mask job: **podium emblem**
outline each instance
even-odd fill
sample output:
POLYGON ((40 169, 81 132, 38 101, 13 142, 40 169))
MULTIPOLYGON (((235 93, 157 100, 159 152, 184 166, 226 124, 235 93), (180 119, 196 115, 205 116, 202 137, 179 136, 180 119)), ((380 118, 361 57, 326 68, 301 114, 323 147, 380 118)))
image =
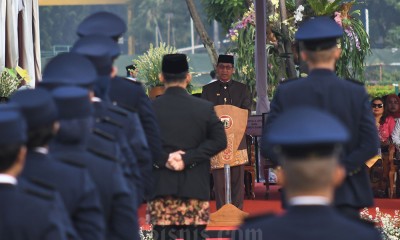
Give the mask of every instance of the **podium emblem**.
POLYGON ((222 115, 220 118, 220 120, 223 124, 224 128, 227 129, 231 128, 231 127, 233 124, 233 119, 228 115, 222 115))

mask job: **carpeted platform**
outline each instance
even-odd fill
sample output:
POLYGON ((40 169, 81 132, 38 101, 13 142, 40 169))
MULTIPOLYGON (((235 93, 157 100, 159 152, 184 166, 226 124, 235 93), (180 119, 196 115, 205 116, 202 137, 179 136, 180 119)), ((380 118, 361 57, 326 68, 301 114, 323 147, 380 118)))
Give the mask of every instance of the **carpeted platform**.
MULTIPOLYGON (((270 186, 270 191, 269 198, 265 199, 266 188, 263 183, 256 183, 255 190, 255 200, 244 200, 244 211, 249 213, 251 217, 252 216, 273 212, 274 213, 282 213, 283 211, 280 200, 280 193, 278 190, 281 186, 274 185, 270 186)), ((386 213, 394 215, 395 210, 400 210, 400 199, 375 199, 375 206, 369 209, 370 214, 374 215, 376 207, 379 207, 380 212, 386 213)), ((213 228, 209 227, 207 230, 211 239, 220 239, 229 238, 230 234, 230 231, 235 228, 229 227, 223 227, 213 228)), ((139 224, 141 224, 142 228, 147 230, 151 227, 146 224, 145 214, 146 208, 144 203, 139 210, 139 224)), ((210 208, 211 212, 216 212, 216 206, 215 201, 210 201, 210 208)))

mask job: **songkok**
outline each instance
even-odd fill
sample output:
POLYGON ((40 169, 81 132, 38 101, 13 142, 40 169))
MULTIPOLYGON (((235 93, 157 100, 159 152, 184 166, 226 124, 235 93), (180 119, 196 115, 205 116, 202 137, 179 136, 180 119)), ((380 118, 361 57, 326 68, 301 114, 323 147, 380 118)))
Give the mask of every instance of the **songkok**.
POLYGON ((301 24, 298 30, 295 35, 295 39, 300 42, 305 49, 312 51, 316 51, 325 50, 334 47, 337 43, 339 37, 340 39, 343 35, 343 29, 332 19, 328 17, 316 17, 308 20, 301 24))
POLYGON ((43 72, 43 78, 39 85, 44 87, 48 89, 52 89, 59 86, 64 86, 68 85, 73 86, 80 86, 85 88, 92 87, 96 81, 97 77, 97 73, 95 68, 90 60, 83 56, 79 54, 75 53, 65 53, 56 56, 47 64, 43 72))
POLYGON ((217 64, 218 63, 229 63, 234 65, 234 57, 231 55, 219 55, 218 60, 217 64))
POLYGON ((58 112, 53 99, 50 93, 43 89, 38 88, 36 89, 31 89, 18 91, 11 96, 10 102, 16 103, 20 106, 20 111, 25 118, 29 129, 34 129, 34 128, 47 126, 53 124, 57 120, 57 116, 58 112))
POLYGON ((162 72, 168 74, 178 74, 186 72, 188 72, 189 68, 186 55, 184 54, 167 54, 163 56, 162 63, 162 72))
POLYGON ((89 97, 89 92, 85 89, 79 87, 70 86, 66 87, 60 87, 51 92, 55 102, 58 109, 60 119, 71 119, 84 118, 88 117, 92 115, 92 106, 89 97))
POLYGON ((21 115, 21 114, 16 111, 1 111, 0 109, 0 133, 1 131, 0 145, 19 144, 25 143, 27 139, 27 133, 26 124, 24 119, 21 115))
POLYGON ((127 27, 124 21, 118 16, 112 13, 108 12, 97 12, 84 19, 79 25, 77 29, 77 33, 80 37, 92 35, 104 35, 115 39, 119 37, 127 31, 127 27))

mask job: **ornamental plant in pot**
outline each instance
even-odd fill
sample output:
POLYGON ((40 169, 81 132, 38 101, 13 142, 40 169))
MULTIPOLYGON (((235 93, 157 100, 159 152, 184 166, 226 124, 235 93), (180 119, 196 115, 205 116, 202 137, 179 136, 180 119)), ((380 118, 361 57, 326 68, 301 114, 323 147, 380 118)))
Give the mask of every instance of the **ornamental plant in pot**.
POLYGON ((7 102, 10 95, 11 95, 16 91, 21 88, 23 88, 25 84, 25 88, 29 88, 29 85, 26 85, 30 80, 27 71, 17 66, 16 68, 4 68, 0 73, 0 103, 3 102, 7 102))
POLYGON ((137 58, 139 59, 134 60, 137 66, 138 72, 138 77, 137 75, 138 80, 144 83, 148 92, 150 99, 154 99, 158 96, 163 94, 164 90, 164 86, 159 79, 159 73, 161 73, 162 58, 166 54, 177 53, 176 47, 168 46, 164 43, 160 43, 160 47, 154 47, 151 43, 148 51, 142 55, 137 58))

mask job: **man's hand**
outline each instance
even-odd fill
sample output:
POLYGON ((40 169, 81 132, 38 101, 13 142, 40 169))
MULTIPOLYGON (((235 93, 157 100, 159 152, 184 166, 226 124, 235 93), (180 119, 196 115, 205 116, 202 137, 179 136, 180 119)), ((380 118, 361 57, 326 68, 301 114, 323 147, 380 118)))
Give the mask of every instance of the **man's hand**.
POLYGON ((182 158, 182 155, 186 153, 178 149, 178 151, 169 154, 168 162, 167 160, 166 167, 169 169, 175 171, 180 171, 184 170, 185 166, 184 162, 182 158))

